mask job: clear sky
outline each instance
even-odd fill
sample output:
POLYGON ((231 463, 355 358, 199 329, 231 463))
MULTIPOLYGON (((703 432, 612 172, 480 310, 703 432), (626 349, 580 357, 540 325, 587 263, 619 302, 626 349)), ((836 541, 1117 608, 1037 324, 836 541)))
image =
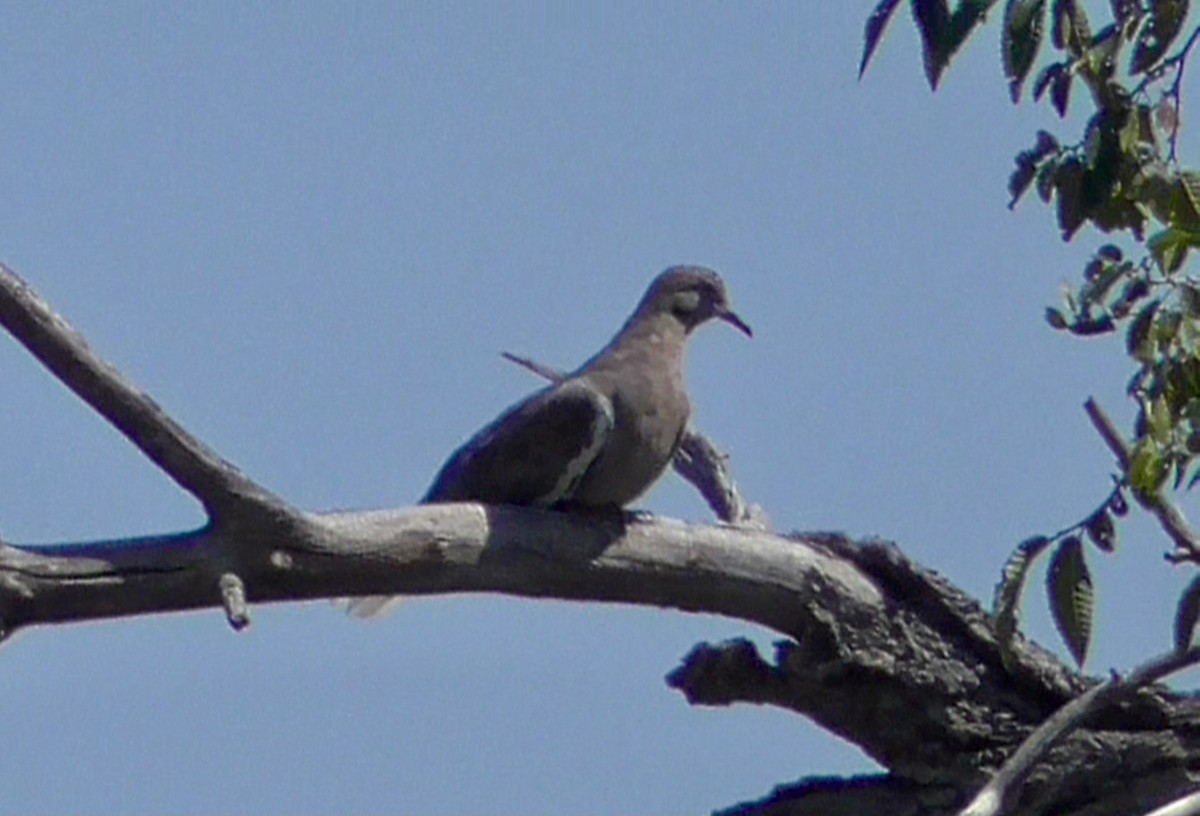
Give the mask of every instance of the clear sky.
MULTIPOLYGON (((697 262, 720 269, 756 338, 710 327, 692 345, 689 374, 697 424, 730 452, 738 481, 779 527, 880 536, 987 600, 1005 556, 1020 538, 1061 528, 1088 513, 1107 492, 1112 460, 1080 409, 1089 394, 1129 423, 1120 340, 1075 341, 1046 328, 1041 313, 1100 240, 1090 232, 1066 246, 1037 198, 1008 213, 1005 186, 1013 155, 1053 120, 1041 107, 1012 108, 1001 77, 994 24, 952 69, 937 96, 925 87, 911 24, 902 10, 864 82, 855 80, 863 23, 874 1, 755 4, 135 4, 4 4, 0 9, 0 256, 190 429, 271 489, 306 509, 390 507, 414 502, 453 447, 538 382, 497 355, 506 348, 566 369, 608 340, 656 273, 671 263, 697 262)), ((769 645, 773 634, 729 620, 649 609, 461 596, 414 601, 381 622, 357 624, 324 603, 256 608, 251 629, 233 635, 219 611, 28 631, 0 649, 0 813, 695 813, 753 798, 802 775, 873 771, 864 754, 791 714, 754 708, 692 709, 661 681, 695 642, 745 635, 769 645)), ((0 536, 15 542, 52 542, 168 531, 200 524, 199 508, 11 341, 0 338, 0 536)), ((1119 553, 1093 562, 1100 602, 1092 669, 1123 668, 1169 645, 1172 598, 1190 576, 1161 562, 1166 542, 1150 523, 1124 524, 1119 553)), ((692 490, 672 474, 643 503, 657 513, 705 522, 711 515, 692 490)), ((1064 654, 1047 622, 1038 573, 1030 599, 1032 632, 1064 654)))

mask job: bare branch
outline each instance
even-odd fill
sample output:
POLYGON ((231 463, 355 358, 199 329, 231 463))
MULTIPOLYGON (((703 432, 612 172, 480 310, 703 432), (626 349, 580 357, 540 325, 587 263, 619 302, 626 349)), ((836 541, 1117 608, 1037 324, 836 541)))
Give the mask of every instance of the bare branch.
POLYGON ((728 465, 729 456, 719 450, 708 438, 698 432, 689 424, 683 435, 672 463, 675 470, 686 480, 696 487, 719 519, 735 525, 769 529, 769 524, 762 509, 756 505, 747 504, 740 494, 728 465))
MULTIPOLYGON (((0 265, 0 324, 211 511, 211 523, 198 530, 170 535, 43 547, 0 546, 0 636, 35 625, 199 609, 222 609, 235 629, 249 622, 247 603, 368 595, 498 592, 522 596, 628 603, 720 614, 767 626, 785 635, 770 662, 747 644, 696 650, 670 682, 701 705, 747 700, 792 710, 853 741, 890 771, 878 791, 904 789, 918 801, 937 801, 938 814, 973 789, 1029 732, 1086 687, 1083 679, 1034 645, 1018 640, 1008 663, 1001 659, 990 620, 976 602, 886 545, 824 534, 786 538, 744 528, 693 526, 634 517, 593 517, 520 508, 449 504, 371 513, 303 514, 258 486, 190 435, 100 358, 11 271, 0 265)), ((1200 704, 1147 689, 1123 701, 1120 722, 1070 736, 1030 779, 1021 796, 1040 813, 1065 800, 1072 809, 1089 797, 1113 804, 1164 802, 1186 793, 1187 769, 1200 766, 1200 748, 1185 737, 1200 732, 1200 704), (1086 796, 1064 794, 1073 773, 1090 779, 1086 796)), ((694 458, 724 464, 721 453, 700 446, 694 458)), ((736 492, 724 499, 722 515, 737 516, 736 492)), ((507 355, 545 377, 556 372, 507 355)))
POLYGON ((49 307, 32 288, 8 267, 0 263, 0 323, 65 385, 113 425, 165 473, 203 503, 212 517, 231 503, 252 504, 276 513, 287 512, 285 503, 249 479, 179 425, 151 399, 88 347, 83 337, 49 307))
MULTIPOLYGON (((629 603, 726 615, 769 627, 788 636, 777 643, 774 659, 765 659, 747 642, 697 649, 669 680, 694 702, 709 705, 743 700, 798 712, 859 745, 889 771, 892 782, 940 801, 957 801, 984 781, 987 769, 1056 709, 1084 689, 1084 681, 1048 654, 1018 641, 1011 667, 1004 667, 984 610, 960 592, 908 560, 893 546, 826 535, 787 538, 748 529, 690 525, 635 517, 599 518, 525 508, 448 504, 387 511, 309 515, 286 535, 269 537, 233 526, 162 537, 29 548, 0 547, 0 618, 9 627, 224 606, 214 587, 237 575, 247 603, 364 595, 500 592, 519 596, 629 603)), ((1105 768, 1095 797, 1145 796, 1145 788, 1180 796, 1186 765, 1200 762, 1200 747, 1182 743, 1170 724, 1200 723, 1200 706, 1155 693, 1138 698, 1117 723, 1087 734, 1072 753, 1047 759, 1029 796, 1043 804, 1056 801, 1070 775, 1105 768)))
POLYGON ((878 590, 858 571, 821 550, 783 538, 740 529, 643 520, 635 516, 613 518, 469 504, 441 504, 389 511, 306 515, 287 535, 265 536, 253 529, 206 527, 192 532, 163 536, 30 547, 0 546, 0 617, 10 626, 109 618, 127 615, 223 607, 222 590, 237 576, 247 602, 264 602, 361 595, 495 591, 535 597, 619 601, 725 614, 749 620, 793 636, 802 629, 803 607, 815 585, 837 584, 834 596, 878 605, 878 590))
MULTIPOLYGON (((1134 490, 1134 496, 1144 508, 1154 515, 1163 529, 1175 544, 1176 552, 1170 557, 1174 560, 1200 560, 1200 538, 1175 505, 1162 495, 1148 499, 1134 490)), ((1088 398, 1084 403, 1085 410, 1096 429, 1117 459, 1124 473, 1128 471, 1131 454, 1130 448, 1111 419, 1093 398, 1088 398)))
POLYGON ((539 363, 529 358, 514 354, 503 350, 500 355, 505 359, 516 364, 553 383, 561 382, 567 375, 562 371, 539 363))
POLYGON ((1128 469, 1131 455, 1127 444, 1111 419, 1093 398, 1089 397, 1084 404, 1085 410, 1097 431, 1105 442, 1117 460, 1123 472, 1128 469))

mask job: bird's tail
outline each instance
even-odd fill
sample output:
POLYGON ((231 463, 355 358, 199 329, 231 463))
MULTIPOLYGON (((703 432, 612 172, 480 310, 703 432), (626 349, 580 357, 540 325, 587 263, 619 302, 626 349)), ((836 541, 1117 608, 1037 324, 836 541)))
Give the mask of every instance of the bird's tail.
POLYGON ((348 615, 361 619, 368 619, 380 617, 390 613, 396 609, 404 600, 404 596, 390 596, 376 595, 337 599, 333 602, 348 615))

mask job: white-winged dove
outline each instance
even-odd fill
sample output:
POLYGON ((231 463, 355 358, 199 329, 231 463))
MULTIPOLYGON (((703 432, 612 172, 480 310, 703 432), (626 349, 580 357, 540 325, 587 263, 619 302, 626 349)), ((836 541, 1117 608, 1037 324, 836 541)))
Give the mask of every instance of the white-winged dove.
MULTIPOLYGON (((620 509, 647 491, 666 469, 676 451, 691 410, 684 379, 686 341, 693 329, 716 317, 751 335, 751 329, 732 311, 723 281, 715 271, 693 265, 668 268, 653 281, 629 319, 611 341, 581 367, 560 381, 515 404, 461 446, 443 465, 422 503, 473 501, 489 504, 510 504, 562 509, 620 509)), ((350 601, 350 611, 366 617, 385 607, 386 598, 366 597, 350 601)))

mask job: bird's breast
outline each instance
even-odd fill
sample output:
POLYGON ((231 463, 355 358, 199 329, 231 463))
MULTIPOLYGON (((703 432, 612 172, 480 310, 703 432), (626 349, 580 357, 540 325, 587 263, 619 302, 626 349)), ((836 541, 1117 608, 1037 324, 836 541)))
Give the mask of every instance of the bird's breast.
POLYGON ((601 452, 581 481, 572 498, 572 503, 593 507, 625 506, 633 502, 653 485, 669 465, 690 412, 690 407, 678 368, 663 379, 655 379, 652 375, 657 372, 661 378, 664 369, 651 366, 637 366, 614 378, 616 385, 608 389, 614 412, 614 425, 601 452))

